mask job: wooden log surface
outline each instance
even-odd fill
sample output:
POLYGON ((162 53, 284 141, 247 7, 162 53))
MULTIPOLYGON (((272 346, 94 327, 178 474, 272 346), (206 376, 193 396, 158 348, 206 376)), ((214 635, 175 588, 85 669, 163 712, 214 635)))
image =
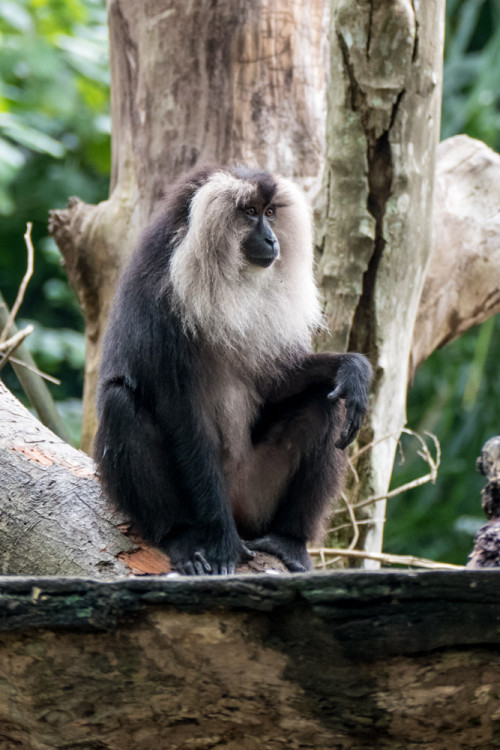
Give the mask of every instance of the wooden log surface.
POLYGON ((131 750, 140 747, 245 750, 295 748, 378 748, 488 749, 500 746, 500 571, 370 572, 346 571, 333 574, 239 576, 227 578, 129 578, 111 582, 72 578, 0 578, 0 747, 33 750, 68 748, 131 750))

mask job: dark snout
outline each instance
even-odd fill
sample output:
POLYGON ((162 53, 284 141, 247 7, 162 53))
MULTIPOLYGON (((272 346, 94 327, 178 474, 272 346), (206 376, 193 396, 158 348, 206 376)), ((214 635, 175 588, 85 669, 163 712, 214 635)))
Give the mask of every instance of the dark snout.
POLYGON ((280 247, 277 239, 268 221, 263 216, 247 237, 243 244, 243 250, 248 261, 253 264, 264 268, 270 266, 279 256, 280 247))

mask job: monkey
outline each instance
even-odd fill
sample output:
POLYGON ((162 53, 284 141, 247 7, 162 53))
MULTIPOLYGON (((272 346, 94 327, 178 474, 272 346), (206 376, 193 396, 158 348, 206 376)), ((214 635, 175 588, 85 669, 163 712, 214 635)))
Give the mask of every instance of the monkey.
POLYGON ((260 169, 210 166, 193 169, 170 188, 120 278, 104 340, 98 390, 98 428, 95 441, 95 459, 106 496, 131 519, 135 529, 169 556, 173 570, 185 575, 234 574, 236 566, 259 550, 279 557, 290 572, 305 572, 312 567, 306 545, 321 535, 332 498, 338 494, 344 478, 347 446, 356 438, 367 408, 372 366, 358 353, 313 353, 311 339, 323 324, 318 290, 314 279, 312 214, 304 195, 293 182, 260 169))

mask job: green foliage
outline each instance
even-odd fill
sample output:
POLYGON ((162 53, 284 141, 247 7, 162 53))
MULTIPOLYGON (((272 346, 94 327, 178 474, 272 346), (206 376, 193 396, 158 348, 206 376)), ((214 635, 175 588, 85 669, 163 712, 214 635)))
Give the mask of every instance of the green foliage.
MULTIPOLYGON (((26 341, 40 368, 63 380, 60 387, 50 386, 55 398, 69 402, 60 408, 74 415, 76 402, 81 396, 84 355, 83 321, 76 298, 68 286, 58 250, 47 233, 48 210, 64 206, 71 194, 91 203, 104 199, 107 193, 110 165, 109 76, 107 60, 107 33, 105 4, 99 0, 3 0, 0 4, 0 215, 2 223, 2 246, 0 258, 0 288, 8 303, 12 303, 25 268, 26 254, 23 238, 26 222, 32 220, 35 251, 35 274, 29 285, 20 316, 36 321, 36 332, 26 341)), ((5 377, 10 387, 21 395, 14 376, 9 371, 5 377)))
POLYGON ((485 142, 493 148, 500 151, 500 88, 498 84, 500 59, 500 5, 497 0, 447 0, 446 15, 446 30, 442 122, 442 139, 458 133, 466 133, 485 142))
MULTIPOLYGON (((475 461, 485 440, 500 432, 500 382, 498 376, 500 357, 500 319, 498 315, 432 355, 417 372, 408 400, 408 426, 421 433, 426 430, 437 434, 442 448, 442 462, 436 484, 423 486, 388 502, 385 548, 388 552, 415 554, 447 562, 464 563, 472 548, 474 533, 485 521, 480 504, 480 493, 485 481, 474 470, 475 461)), ((448 0, 442 119, 442 138, 465 132, 500 150, 500 7, 496 0, 448 0)), ((393 487, 428 472, 425 466, 413 453, 404 437, 404 452, 408 454, 404 463, 395 465, 393 487)))

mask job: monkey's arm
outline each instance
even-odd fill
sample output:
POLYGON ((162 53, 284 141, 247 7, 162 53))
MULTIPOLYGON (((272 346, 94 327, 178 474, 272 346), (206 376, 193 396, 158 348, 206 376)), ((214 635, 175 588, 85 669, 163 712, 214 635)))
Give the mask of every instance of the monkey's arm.
POLYGON ((360 428, 367 409, 369 389, 372 378, 372 368, 366 357, 357 353, 336 354, 328 353, 319 353, 305 356, 298 366, 287 372, 284 378, 274 384, 265 398, 271 409, 292 399, 298 399, 311 388, 324 388, 326 397, 333 403, 341 399, 345 402, 345 419, 337 447, 344 449, 353 441, 360 428))

